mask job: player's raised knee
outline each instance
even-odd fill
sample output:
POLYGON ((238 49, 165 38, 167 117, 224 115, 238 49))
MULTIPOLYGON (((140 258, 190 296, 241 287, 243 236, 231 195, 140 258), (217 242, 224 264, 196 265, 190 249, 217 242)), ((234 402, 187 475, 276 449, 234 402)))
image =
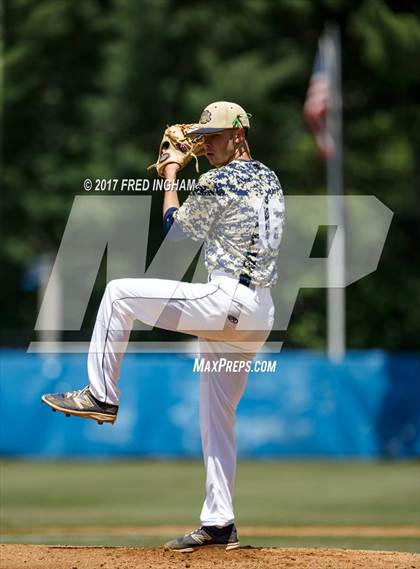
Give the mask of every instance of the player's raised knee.
POLYGON ((131 295, 133 288, 133 284, 135 281, 135 290, 137 291, 139 287, 140 279, 136 279, 124 278, 122 279, 114 279, 108 282, 106 289, 106 293, 113 299, 120 298, 131 295))
POLYGON ((113 279, 107 283, 105 293, 113 298, 114 298, 118 297, 121 293, 123 286, 123 281, 127 279, 113 279))

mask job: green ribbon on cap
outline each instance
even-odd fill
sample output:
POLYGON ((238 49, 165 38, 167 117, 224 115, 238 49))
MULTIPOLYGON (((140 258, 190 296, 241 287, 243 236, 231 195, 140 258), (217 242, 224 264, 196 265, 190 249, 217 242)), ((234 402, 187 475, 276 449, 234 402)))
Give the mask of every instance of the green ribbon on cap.
MULTIPOLYGON (((234 128, 242 128, 243 126, 240 117, 242 116, 239 114, 233 119, 232 124, 234 128)), ((249 113, 246 113, 247 117, 250 118, 253 116, 249 113)))
POLYGON ((242 126, 242 124, 240 119, 240 115, 238 114, 233 120, 232 124, 234 128, 241 128, 242 126))

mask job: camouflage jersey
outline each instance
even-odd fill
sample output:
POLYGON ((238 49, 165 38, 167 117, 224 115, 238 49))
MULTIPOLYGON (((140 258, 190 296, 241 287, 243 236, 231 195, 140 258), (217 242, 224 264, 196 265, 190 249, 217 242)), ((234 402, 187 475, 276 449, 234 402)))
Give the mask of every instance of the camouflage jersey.
POLYGON ((277 280, 276 259, 281 238, 284 220, 284 200, 280 183, 275 173, 257 160, 235 160, 222 167, 213 169, 201 175, 194 189, 182 206, 173 213, 174 225, 178 225, 182 232, 194 240, 205 240, 205 266, 209 273, 217 269, 236 276, 245 275, 251 284, 266 287, 272 286, 277 280))

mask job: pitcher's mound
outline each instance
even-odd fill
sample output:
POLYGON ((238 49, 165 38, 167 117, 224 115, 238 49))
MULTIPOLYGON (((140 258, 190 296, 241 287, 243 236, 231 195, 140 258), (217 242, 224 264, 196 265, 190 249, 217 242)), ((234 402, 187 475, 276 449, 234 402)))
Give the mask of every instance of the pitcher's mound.
POLYGON ((161 548, 90 547, 57 546, 4 544, 0 548, 1 569, 137 569, 142 568, 153 569, 157 568, 162 569, 256 569, 345 569, 358 568, 381 569, 420 569, 420 555, 411 553, 326 549, 253 548, 247 547, 227 552, 223 549, 212 549, 198 550, 191 554, 166 551, 161 548))

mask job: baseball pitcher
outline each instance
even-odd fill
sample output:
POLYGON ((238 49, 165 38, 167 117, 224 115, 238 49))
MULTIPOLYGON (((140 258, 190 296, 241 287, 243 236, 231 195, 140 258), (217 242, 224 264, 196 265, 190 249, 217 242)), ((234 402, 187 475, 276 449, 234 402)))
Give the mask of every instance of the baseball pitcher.
POLYGON ((175 184, 177 172, 203 153, 213 168, 199 177, 194 190, 180 207, 176 189, 164 192, 163 221, 168 239, 177 240, 188 238, 204 242, 208 283, 191 283, 157 279, 118 279, 108 283, 98 313, 91 341, 87 363, 89 384, 80 390, 62 394, 43 395, 42 401, 57 411, 103 422, 115 423, 120 402, 118 382, 120 366, 134 321, 139 320, 149 325, 198 336, 201 356, 212 365, 204 365, 200 377, 200 424, 206 475, 206 495, 200 518, 200 528, 165 544, 168 549, 184 552, 207 546, 221 546, 229 550, 239 547, 232 502, 236 467, 236 449, 234 431, 236 408, 245 389, 250 362, 267 339, 274 321, 274 308, 270 290, 276 279, 276 260, 284 223, 284 200, 279 180, 273 171, 251 156, 247 139, 250 115, 238 104, 223 101, 207 105, 196 125, 176 125, 166 128, 155 167, 159 175, 175 184), (217 366, 223 357, 224 366, 217 366))

